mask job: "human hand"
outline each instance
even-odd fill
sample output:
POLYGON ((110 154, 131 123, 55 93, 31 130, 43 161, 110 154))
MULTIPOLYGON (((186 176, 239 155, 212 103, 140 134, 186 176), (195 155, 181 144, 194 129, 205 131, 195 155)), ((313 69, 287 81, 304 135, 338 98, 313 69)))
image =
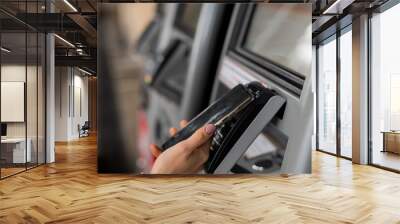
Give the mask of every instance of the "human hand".
MULTIPOLYGON (((211 141, 210 139, 213 135, 215 131, 215 126, 211 124, 207 124, 198 130, 187 139, 182 141, 163 152, 155 145, 153 143, 150 147, 153 155, 157 158, 152 168, 151 173, 154 174, 193 174, 199 172, 208 158, 211 141)), ((177 128, 170 128, 170 135, 173 136, 177 133, 177 128)), ((187 125, 187 121, 181 121, 180 123, 181 129, 187 125)))

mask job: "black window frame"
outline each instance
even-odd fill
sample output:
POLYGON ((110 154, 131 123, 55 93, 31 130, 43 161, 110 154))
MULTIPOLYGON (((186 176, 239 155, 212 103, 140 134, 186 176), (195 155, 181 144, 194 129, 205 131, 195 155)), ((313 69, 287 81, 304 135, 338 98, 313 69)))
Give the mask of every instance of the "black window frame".
MULTIPOLYGON (((316 66, 316 138, 316 151, 322 152, 331 155, 348 160, 352 160, 353 158, 342 155, 341 144, 341 107, 340 109, 341 101, 341 91, 340 87, 341 81, 341 71, 340 62, 341 58, 340 49, 341 36, 348 32, 352 32, 352 23, 345 23, 345 26, 339 27, 337 31, 324 39, 319 41, 316 45, 316 64, 313 66, 316 66), (319 148, 319 121, 320 123, 319 114, 319 99, 320 95, 319 90, 319 46, 328 43, 332 41, 336 41, 336 102, 336 152, 332 153, 325 150, 319 148)), ((348 22, 346 17, 344 20, 348 22)), ((341 21, 337 21, 340 23, 341 21)))
MULTIPOLYGON (((3 14, 12 20, 16 26, 18 24, 20 25, 19 29, 13 30, 4 30, 0 29, 0 46, 2 46, 2 34, 11 33, 13 34, 18 33, 25 35, 24 40, 24 60, 25 70, 24 93, 24 125, 25 132, 23 137, 25 142, 25 163, 23 168, 24 169, 7 175, 2 174, 2 167, 0 161, 0 181, 38 167, 47 164, 47 113, 47 80, 46 82, 47 74, 47 42, 48 44, 47 35, 48 33, 34 27, 24 22, 27 18, 28 13, 27 5, 28 1, 21 1, 24 6, 24 10, 21 14, 25 20, 18 19, 15 15, 4 8, 0 7, 0 14, 3 14), (27 89, 28 77, 27 79, 28 67, 31 63, 36 67, 36 93, 33 93, 33 96, 36 95, 36 123, 36 136, 31 137, 36 139, 37 143, 36 148, 36 162, 27 162, 27 158, 28 126, 28 122, 27 101, 28 97, 27 89), (39 43, 41 42, 43 48, 41 53, 43 53, 42 58, 43 62, 42 75, 42 79, 44 91, 42 97, 43 103, 42 107, 44 115, 42 121, 44 126, 43 135, 43 143, 42 148, 44 154, 40 157, 44 160, 39 163, 39 88, 39 79, 38 81, 39 72, 38 68, 39 64, 39 43), (37 39, 32 43, 35 47, 36 58, 31 61, 28 57, 28 34, 33 34, 37 39)), ((39 13, 39 3, 45 3, 44 0, 33 0, 29 2, 37 5, 34 13, 39 13)), ((0 56, 0 69, 3 65, 4 62, 1 51, 0 56)), ((2 147, 0 144, 0 158, 1 160, 2 147)), ((46 7, 44 12, 48 12, 48 7, 46 7)), ((2 78, 0 70, 0 83, 2 78)), ((2 124, 1 119, 0 120, 0 124, 2 124)))

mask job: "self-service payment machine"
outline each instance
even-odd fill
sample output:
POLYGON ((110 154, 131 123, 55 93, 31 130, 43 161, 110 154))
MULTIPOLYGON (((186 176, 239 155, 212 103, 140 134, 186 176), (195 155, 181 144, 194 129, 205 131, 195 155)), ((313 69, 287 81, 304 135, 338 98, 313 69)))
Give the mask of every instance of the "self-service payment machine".
MULTIPOLYGON (((239 4, 235 7, 213 91, 211 103, 230 92, 239 85, 250 86, 255 82, 263 86, 262 93, 269 92, 275 96, 276 103, 262 109, 274 113, 272 118, 266 113, 248 119, 263 124, 262 128, 258 125, 247 125, 235 138, 229 149, 224 151, 222 156, 207 170, 217 174, 230 173, 311 173, 311 141, 313 122, 313 99, 311 77, 311 61, 312 56, 311 41, 311 5, 303 4, 286 4, 274 3, 272 4, 239 4)), ((218 142, 232 141, 233 136, 226 134, 222 134, 218 142)), ((251 116, 248 112, 238 116, 251 116)))

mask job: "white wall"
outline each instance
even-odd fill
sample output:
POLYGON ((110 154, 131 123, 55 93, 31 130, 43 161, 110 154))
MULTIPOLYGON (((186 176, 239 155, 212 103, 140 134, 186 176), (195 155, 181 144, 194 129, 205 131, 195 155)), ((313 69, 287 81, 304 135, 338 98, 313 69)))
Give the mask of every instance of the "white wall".
POLYGON ((55 141, 68 141, 68 133, 69 105, 68 100, 69 102, 69 95, 68 97, 69 87, 70 81, 69 68, 65 67, 56 67, 55 70, 55 141))
POLYGON ((74 88, 73 96, 74 102, 70 103, 75 106, 72 108, 71 133, 72 138, 78 138, 79 136, 78 129, 78 125, 83 125, 85 121, 88 121, 88 78, 87 76, 83 77, 81 74, 83 73, 78 73, 78 75, 76 75, 76 69, 75 71, 74 80, 73 84, 74 88))
POLYGON ((79 138, 78 125, 83 125, 88 119, 88 77, 75 68, 67 67, 56 67, 55 102, 55 141, 67 141, 79 138), (80 105, 81 107, 81 113, 80 110, 80 105))

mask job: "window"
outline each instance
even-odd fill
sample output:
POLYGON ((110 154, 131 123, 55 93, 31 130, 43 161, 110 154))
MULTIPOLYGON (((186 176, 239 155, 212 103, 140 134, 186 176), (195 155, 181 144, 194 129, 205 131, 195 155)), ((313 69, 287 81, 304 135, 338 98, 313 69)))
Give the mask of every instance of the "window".
POLYGON ((391 74, 390 79, 391 77, 390 84, 390 118, 389 116, 390 122, 390 130, 400 130, 400 102, 398 97, 400 96, 400 73, 396 74, 391 74))
POLYGON ((370 117, 370 136, 372 143, 370 151, 370 161, 372 164, 396 170, 400 170, 400 103, 400 65, 399 60, 400 45, 399 41, 400 37, 400 32, 397 28, 400 20, 400 5, 396 5, 382 13, 374 14, 371 20, 371 29, 372 39, 371 48, 371 64, 372 68, 371 73, 371 85, 370 102, 371 106, 370 117))
POLYGON ((318 118, 317 121, 317 149, 326 152, 342 157, 350 159, 352 156, 352 26, 349 25, 318 45, 318 52, 317 95, 318 118))
POLYGON ((337 148, 337 122, 336 124, 337 116, 336 112, 337 108, 336 105, 337 89, 336 85, 337 81, 336 58, 336 36, 334 36, 318 47, 318 90, 318 140, 318 149, 327 152, 336 154, 337 148))
POLYGON ((351 25, 348 29, 343 31, 344 32, 340 37, 340 154, 345 157, 352 158, 352 38, 351 25))

